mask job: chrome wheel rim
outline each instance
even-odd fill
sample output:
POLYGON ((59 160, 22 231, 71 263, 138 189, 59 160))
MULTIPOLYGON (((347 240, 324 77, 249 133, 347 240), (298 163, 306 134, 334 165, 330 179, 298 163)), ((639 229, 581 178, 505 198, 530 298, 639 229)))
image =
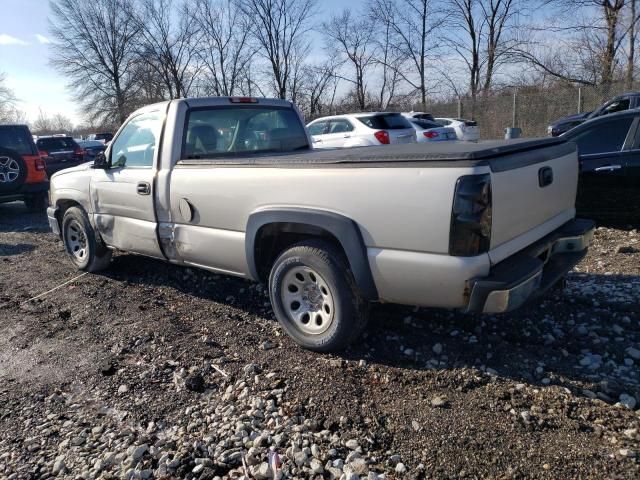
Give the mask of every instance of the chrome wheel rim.
POLYGON ((4 156, 0 156, 0 183, 10 183, 14 181, 18 178, 20 171, 18 163, 14 158, 4 156))
POLYGON ((288 271, 284 276, 282 281, 281 298, 285 312, 294 326, 304 333, 317 335, 326 331, 332 324, 334 317, 334 302, 332 293, 326 281, 314 270, 307 266, 297 266, 288 271))
POLYGON ((72 220, 66 225, 65 239, 68 251, 79 261, 84 261, 88 253, 87 240, 82 226, 77 220, 72 220))

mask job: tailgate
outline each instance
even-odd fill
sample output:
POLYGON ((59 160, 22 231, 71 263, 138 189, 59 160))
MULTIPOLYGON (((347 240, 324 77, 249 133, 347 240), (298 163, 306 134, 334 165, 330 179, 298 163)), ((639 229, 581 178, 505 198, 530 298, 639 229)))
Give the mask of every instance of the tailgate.
POLYGON ((412 143, 416 141, 416 133, 415 129, 411 128, 412 129, 389 129, 388 132, 390 139, 390 144, 412 143))
POLYGON ((515 153, 491 163, 492 207, 491 251, 500 246, 499 252, 489 252, 494 263, 535 241, 574 217, 574 209, 578 177, 578 161, 575 147, 565 148, 549 147, 521 153, 515 153))

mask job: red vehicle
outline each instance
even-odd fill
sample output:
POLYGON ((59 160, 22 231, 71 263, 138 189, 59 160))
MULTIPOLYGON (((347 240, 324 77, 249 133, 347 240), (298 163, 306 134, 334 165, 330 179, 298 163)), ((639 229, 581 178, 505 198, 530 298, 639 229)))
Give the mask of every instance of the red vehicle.
POLYGON ((49 181, 46 172, 46 163, 37 149, 27 125, 0 125, 0 203, 22 200, 30 211, 38 211, 46 209, 48 202, 49 181))

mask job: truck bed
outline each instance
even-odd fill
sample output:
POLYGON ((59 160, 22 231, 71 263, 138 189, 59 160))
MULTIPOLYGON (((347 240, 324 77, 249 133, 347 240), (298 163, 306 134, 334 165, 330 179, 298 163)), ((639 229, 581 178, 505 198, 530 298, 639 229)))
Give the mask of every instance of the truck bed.
POLYGON ((413 166, 417 163, 428 163, 431 167, 462 166, 474 166, 489 165, 494 172, 504 171, 563 156, 576 149, 574 144, 557 137, 553 138, 482 141, 478 142, 435 142, 431 144, 419 143, 345 149, 307 151, 303 153, 263 154, 249 156, 227 157, 212 157, 181 160, 179 165, 241 165, 278 166, 308 165, 385 166, 390 167, 408 165, 413 166))

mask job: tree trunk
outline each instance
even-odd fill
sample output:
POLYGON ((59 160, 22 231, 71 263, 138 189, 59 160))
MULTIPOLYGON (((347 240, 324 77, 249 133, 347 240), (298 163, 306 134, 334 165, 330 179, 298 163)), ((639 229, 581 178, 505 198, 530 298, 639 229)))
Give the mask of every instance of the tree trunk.
POLYGON ((631 23, 629 29, 629 47, 627 59, 626 84, 626 88, 630 91, 633 87, 634 76, 635 36, 636 8, 636 0, 630 0, 630 19, 631 23))

